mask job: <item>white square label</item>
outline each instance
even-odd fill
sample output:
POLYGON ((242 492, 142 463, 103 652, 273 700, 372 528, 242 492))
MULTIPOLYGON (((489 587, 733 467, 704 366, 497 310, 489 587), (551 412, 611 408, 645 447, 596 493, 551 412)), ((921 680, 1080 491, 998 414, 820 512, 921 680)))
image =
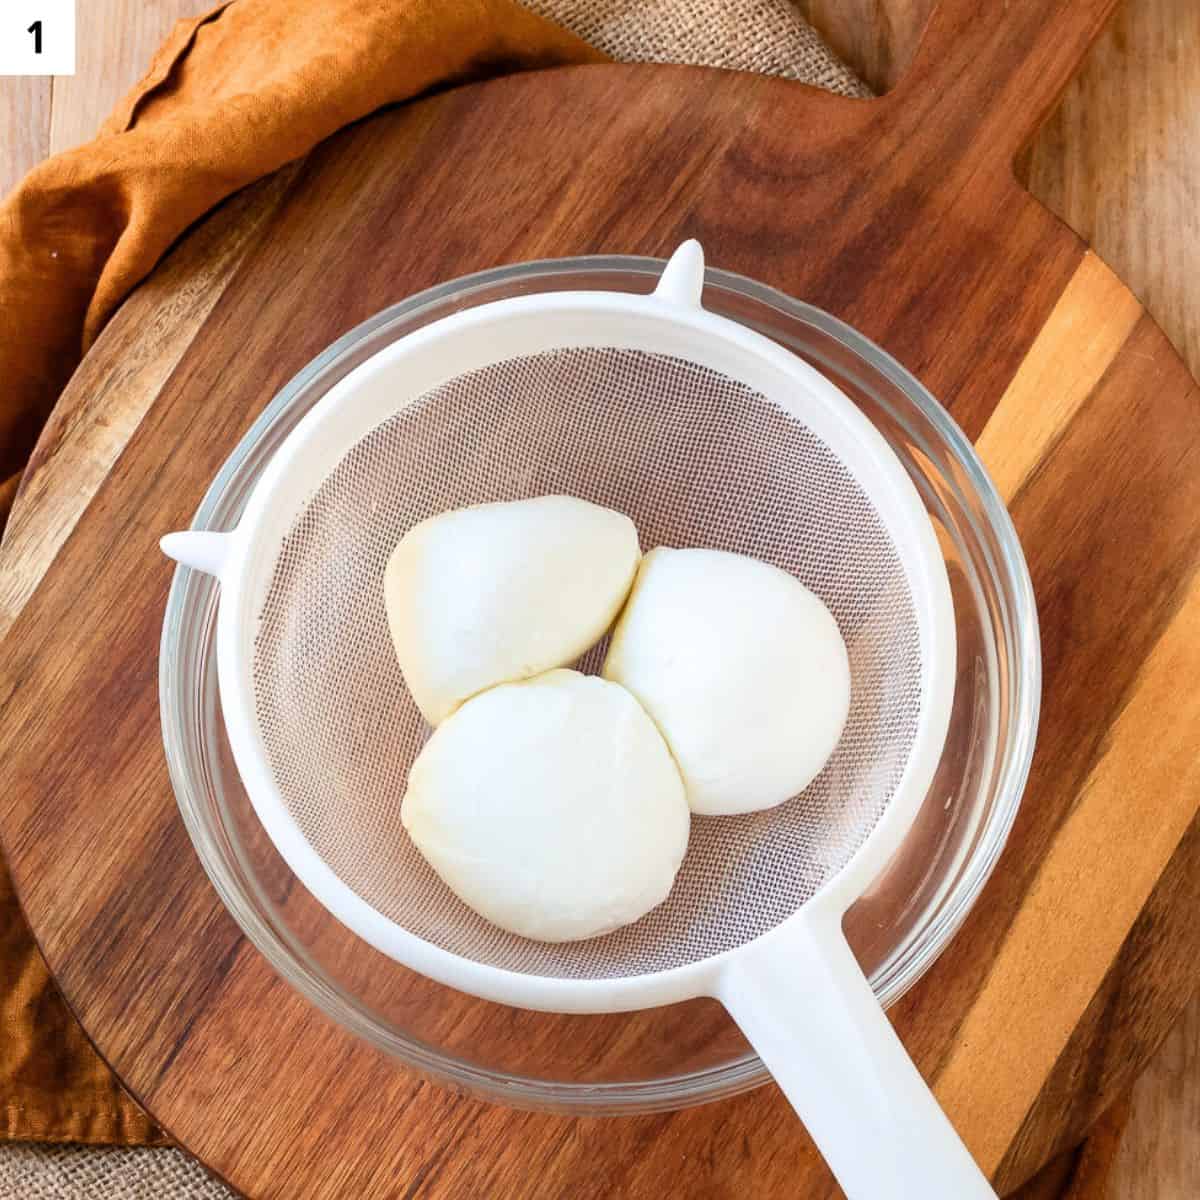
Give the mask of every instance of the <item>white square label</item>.
POLYGON ((73 75, 75 71, 75 0, 0 0, 0 75, 15 76, 48 75, 73 75))

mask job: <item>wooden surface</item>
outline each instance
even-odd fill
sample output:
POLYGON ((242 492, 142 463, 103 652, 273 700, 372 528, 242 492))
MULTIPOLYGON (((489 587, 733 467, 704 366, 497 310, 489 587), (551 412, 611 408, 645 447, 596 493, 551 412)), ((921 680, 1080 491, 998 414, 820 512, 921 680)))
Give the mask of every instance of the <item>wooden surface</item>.
MULTIPOLYGON (((39 497, 38 503, 25 504, 20 511, 22 524, 16 535, 14 555, 9 561, 24 569, 22 574, 4 573, 3 611, 9 620, 15 620, 44 573, 46 563, 61 540, 73 527, 77 517, 98 485, 100 489, 96 503, 84 518, 85 524, 63 554, 82 554, 78 546, 94 540, 98 533, 97 522, 104 528, 101 515, 113 519, 111 504, 120 494, 121 482, 120 469, 106 480, 108 464, 132 436, 134 442, 128 453, 147 453, 144 448, 139 449, 139 440, 147 435, 137 433, 146 413, 152 421, 173 394, 171 374, 179 364, 183 371, 199 352, 194 342, 202 342, 205 333, 204 322, 223 321, 226 328, 229 318, 225 308, 237 301, 228 294, 246 281, 243 271, 253 270, 256 256, 270 253, 269 245, 276 208, 282 201, 285 218, 291 204, 294 220, 296 205, 303 209, 303 200, 295 195, 283 195, 287 179, 266 186, 260 195, 251 195, 239 202, 244 206, 239 213, 222 213, 199 236, 205 243, 186 246, 165 271, 159 274, 118 320, 117 325, 100 348, 101 353, 86 368, 87 372, 72 390, 71 403, 64 412, 82 415, 83 420, 64 419, 44 445, 41 462, 31 481, 29 495, 39 497), (54 497, 65 495, 64 483, 79 481, 78 491, 66 504, 54 504, 54 497), (123 414, 122 421, 109 428, 109 416, 115 411, 123 414), (129 354, 137 355, 135 370, 129 370, 129 354), (152 319, 154 323, 152 334, 144 326, 152 319), (103 410, 94 400, 103 395, 103 410), (81 469, 92 473, 80 478, 81 469)), ((1061 1042, 1057 1056, 1044 1072, 1041 1084, 1025 1114, 1021 1113, 1020 1091, 1003 1118, 1010 1122, 1016 1118, 1020 1126, 1004 1152, 1002 1175, 1014 1181, 1048 1152, 1046 1148, 1067 1135, 1067 1131, 1084 1127, 1095 1111, 1100 1099, 1114 1093, 1123 1078, 1127 1078, 1137 1057, 1147 1052, 1161 1033, 1171 1006, 1168 1002, 1162 1010, 1155 1012, 1155 1004, 1162 1001, 1161 991, 1172 997, 1186 990, 1195 950, 1194 934, 1184 921, 1177 931, 1171 923, 1180 924, 1179 913, 1187 911, 1186 903, 1194 904, 1194 893, 1189 891, 1200 870, 1190 844, 1196 840, 1194 834, 1181 840, 1169 853, 1167 847, 1177 831, 1169 823, 1165 829, 1156 831, 1155 845, 1146 850, 1139 848, 1138 862, 1148 865, 1135 891, 1144 891, 1156 863, 1161 863, 1166 854, 1166 865, 1151 881, 1145 900, 1125 929, 1115 951, 1108 956, 1107 966, 1097 980, 1097 969, 1105 954, 1103 946, 1098 949, 1091 977, 1076 981, 1075 1003, 1087 996, 1082 1013, 1072 1029, 1065 1034, 1059 1025, 1047 1029, 1041 1019, 1032 1022, 1032 1033, 1045 1041, 1036 1047, 1036 1059, 1044 1064, 1061 1042)), ((1103 401, 1108 407, 1122 399, 1121 387, 1127 389, 1124 398, 1131 403, 1133 397, 1130 380, 1121 376, 1115 384, 1110 377, 1121 372, 1123 360, 1147 354, 1153 358, 1163 354, 1161 341, 1129 298, 1092 259, 1080 259, 1058 296, 1049 309, 1054 315, 1039 338, 1026 338, 1031 344, 1023 366, 1013 369, 1014 378, 1004 393, 1004 401, 991 417, 990 428, 982 440, 986 451, 990 440, 998 473, 1008 472, 1008 486, 1015 490, 1018 521, 1049 521, 1045 503, 1039 508, 1030 497, 1046 486, 1044 482, 1051 466, 1061 467, 1072 438, 1081 439, 1088 425, 1096 419, 1094 410, 1103 401), (1056 394, 1056 403, 1048 418, 1043 406, 1045 382, 1054 379, 1052 364, 1066 356, 1055 353, 1055 345, 1060 344, 1077 348, 1080 312, 1099 321, 1100 331, 1095 334, 1096 344, 1089 343, 1086 351, 1070 360, 1078 367, 1071 374, 1069 385, 1056 394), (1023 439, 1014 451, 1014 438, 1000 436, 1004 429, 1019 430, 1027 425, 1036 428, 1038 445, 1035 452, 1030 451, 1030 439, 1023 439)), ((1121 756, 1108 747, 1106 755, 1098 765, 1108 764, 1103 770, 1093 773, 1081 793, 1078 763, 1074 772, 1040 766, 1043 772, 1050 770, 1050 783, 1064 783, 1065 795, 1055 797, 1056 806, 1051 813, 1024 814, 1017 834, 1023 838, 1034 837, 1033 845, 1040 845, 1038 839, 1061 847, 1056 866, 1053 854, 1043 860, 1035 871, 1016 870, 1021 878, 1015 886, 1023 901, 1019 908, 1028 912, 1032 903, 1033 917, 1046 914, 1041 906, 1049 899, 1061 898, 1053 886, 1065 887, 1063 873, 1073 857, 1083 851, 1104 856, 1109 845, 1102 839, 1113 835, 1124 841, 1130 836, 1120 825, 1122 806, 1128 804, 1128 796, 1121 791, 1121 756), (1076 795, 1082 795, 1078 809, 1089 814, 1072 822, 1064 817, 1076 795), (1097 813, 1083 806, 1099 792, 1108 798, 1109 804, 1097 813), (1093 845, 1086 844, 1092 831, 1103 840, 1093 845), (1097 816, 1098 831, 1091 830, 1092 816, 1097 816), (1043 889, 1037 905, 1032 902, 1039 897, 1038 886, 1043 889)), ((1133 661, 1120 667, 1115 673, 1119 677, 1112 682, 1120 694, 1122 714, 1119 720, 1110 720, 1119 709, 1112 705, 1093 719, 1082 713, 1076 717, 1076 724, 1084 728, 1093 727, 1092 752, 1098 753, 1105 736, 1129 732, 1131 726, 1127 716, 1127 702, 1136 699, 1132 728, 1137 729, 1139 721, 1152 723, 1165 699, 1153 691, 1152 683, 1161 670, 1176 669, 1175 656, 1188 650, 1188 625, 1180 621, 1191 609, 1180 605, 1181 595, 1189 595, 1181 581, 1175 580, 1165 593, 1169 612, 1158 611, 1152 620, 1133 622, 1134 646, 1132 653, 1136 661, 1150 645, 1149 666, 1133 661)), ((969 1093, 974 1085, 972 1076, 988 1073, 970 1053, 959 1050, 957 1060, 953 1051, 955 1046, 970 1045, 973 1035, 971 1028, 957 1037, 946 1028, 938 1030, 935 1022, 930 1026, 927 1011, 934 984, 929 983, 905 1005, 898 1018, 911 1044, 918 1044, 918 1056, 927 1070, 938 1061, 946 1064, 939 1078, 939 1091, 949 1096, 952 1109, 965 1101, 958 1093, 969 1093), (924 1008, 919 998, 925 996, 924 1008)), ((732 266, 778 282, 821 303, 820 286, 827 290, 826 305, 840 310, 867 328, 883 341, 889 343, 886 329, 870 327, 872 321, 889 324, 885 319, 886 304, 872 303, 871 288, 866 296, 843 298, 837 295, 836 281, 815 279, 795 262, 796 253, 793 247, 783 262, 756 266, 752 252, 726 230, 726 237, 713 256, 718 265, 732 266)), ((619 1155, 631 1147, 628 1137, 652 1136, 665 1139, 667 1147, 650 1156, 651 1166, 643 1170, 626 1163, 630 1173, 624 1177, 632 1190, 652 1185, 646 1181, 654 1179, 655 1162, 661 1168, 671 1149, 687 1155, 689 1145, 693 1154, 710 1152, 722 1122, 704 1123, 695 1114, 628 1123, 641 1131, 623 1135, 626 1140, 608 1148, 608 1152, 619 1155)), ((539 1118, 516 1118, 509 1114, 509 1125, 497 1118, 484 1119, 491 1111, 484 1109, 480 1115, 469 1105, 465 1114, 459 1107, 440 1108, 440 1103, 432 1106, 443 1115, 447 1128, 453 1129, 483 1121, 486 1127, 479 1136, 513 1137, 512 1130, 521 1130, 517 1136, 536 1135, 539 1130, 548 1138, 547 1128, 568 1143, 580 1136, 578 1124, 546 1122, 539 1118)), ((979 998, 993 997, 993 1017, 996 1005, 1014 998, 1012 993, 1022 982, 1022 948, 1028 948, 1039 933, 1044 936, 1045 928, 1036 924, 1023 928, 1014 920, 1009 936, 998 939, 999 949, 991 970, 1007 962, 1007 976, 1001 973, 1001 985, 991 982, 979 991, 979 998)), ((762 1097, 752 1097, 716 1108, 724 1110, 725 1121, 732 1124, 747 1119, 764 1140, 758 1141, 755 1162, 768 1162, 773 1158, 768 1134, 782 1138, 788 1130, 776 1111, 779 1105, 763 1107, 762 1097)), ((605 242, 587 242, 576 233, 572 242, 570 230, 559 235, 567 239, 559 244, 562 252, 575 252, 595 248, 628 249, 636 240, 648 252, 661 252, 670 240, 659 231, 631 230, 626 240, 620 240, 621 228, 614 226, 605 242)), ((1156 380, 1154 389, 1155 411, 1146 417, 1162 418, 1157 406, 1164 405, 1170 415, 1173 394, 1175 404, 1174 415, 1178 418, 1180 408, 1195 421, 1194 398, 1182 400, 1183 380, 1169 371, 1167 380, 1156 380)), ((919 351, 924 339, 916 336, 900 355, 936 386, 939 378, 947 379, 947 362, 935 349, 928 354, 914 353, 914 344, 919 351)), ((558 1156, 555 1179, 561 1182, 580 1177, 561 1172, 560 1167, 588 1170, 588 1163, 603 1164, 611 1183, 614 1166, 603 1154, 591 1158, 576 1146, 570 1152, 558 1156)), ((1195 782, 1184 772, 1173 775, 1166 770, 1171 760, 1147 762, 1145 772, 1140 771, 1134 792, 1146 791, 1156 771, 1176 791, 1189 785, 1195 790, 1195 782)), ((1105 918, 1106 946, 1112 946, 1112 939, 1126 921, 1129 912, 1110 914, 1105 910, 1108 902, 1107 892, 1093 890, 1080 897, 1080 902, 1095 903, 1105 918)), ((424 281, 425 264, 411 265, 408 272, 391 283, 395 290, 382 299, 362 298, 369 308, 410 291, 424 281)), ((794 1151, 798 1158, 788 1157, 794 1152, 789 1141, 783 1163, 768 1165, 767 1180, 779 1179, 781 1188, 789 1180, 788 1169, 809 1170, 809 1158, 799 1150, 794 1151)), ((980 923, 986 919, 978 913, 966 932, 974 931, 972 940, 965 936, 959 941, 968 948, 962 950, 958 944, 950 954, 960 956, 959 968, 970 970, 973 954, 979 954, 980 923)), ((439 1178, 444 1187, 450 1186, 447 1180, 463 1179, 464 1164, 452 1164, 438 1172, 430 1169, 422 1178, 426 1187, 435 1187, 439 1178)), ((526 235, 527 240, 499 257, 524 257, 549 251, 535 238, 526 235)), ((1092 940, 1087 937, 1089 919, 1094 920, 1097 912, 1082 911, 1074 929, 1073 943, 1082 940, 1087 948, 1092 948, 1092 940)), ((48 603, 50 592, 64 586, 61 576, 56 583, 53 570, 33 597, 32 606, 48 603)), ((1052 589, 1060 610, 1083 604, 1085 599, 1077 589, 1069 588, 1064 598, 1060 586, 1052 589)), ((730 1174, 696 1174, 695 1166, 687 1177, 700 1190, 732 1178, 730 1174)), ((176 1091, 186 1090, 187 1084, 182 1075, 176 1074, 171 1081, 164 1081, 155 1090, 156 1097, 161 1091, 165 1103, 176 1091)), ((155 775, 155 765, 141 762, 137 769, 147 771, 141 789, 162 787, 161 775, 155 775)), ((1182 496, 1172 500, 1168 493, 1150 488, 1141 498, 1155 501, 1160 506, 1183 502, 1182 496)), ((975 1017, 986 1034, 989 1009, 986 1004, 980 1009, 978 1002, 963 1001, 966 1007, 961 1010, 969 1014, 983 1012, 985 1017, 975 1017)), ((1039 565, 1056 582, 1058 573, 1071 567, 1048 558, 1039 565)), ((1170 556, 1179 552, 1178 539, 1163 541, 1160 537, 1154 547, 1170 556)), ((740 118, 753 128, 754 122, 750 105, 734 104, 740 118)), ((380 124, 398 121, 398 128, 387 137, 403 140, 405 124, 398 118, 387 117, 380 124)), ((761 187, 781 186, 777 159, 772 158, 774 177, 765 181, 761 187)), ((169 849, 186 865, 188 854, 187 847, 171 843, 169 849)), ((18 622, 24 630, 30 630, 36 617, 27 612, 18 622)), ((867 255, 884 256, 884 248, 867 246, 858 250, 867 255)), ((742 172, 761 163, 757 157, 748 162, 740 161, 735 165, 742 172)), ((985 904, 991 904, 993 893, 1003 886, 1003 873, 993 884, 985 904)), ((1038 1083, 1036 1062, 1031 1078, 1021 1081, 1026 1090, 1038 1083)), ((1013 1064, 1002 1061, 994 1067, 1000 1079, 1013 1064)), ((231 952, 239 965, 248 952, 235 946, 231 952)), ((728 172, 730 152, 726 143, 721 169, 728 172)), ((1061 965, 1061 970, 1067 974, 1075 964, 1076 955, 1061 965)), ((699 211, 689 219, 704 222, 706 213, 702 204, 699 211)), ((1158 453, 1152 457, 1156 463, 1165 455, 1164 447, 1155 441, 1158 453)), ((1100 871, 1094 887, 1103 890, 1107 881, 1100 871)), ((1157 749, 1165 754, 1172 744, 1169 736, 1157 749)), ((405 1161, 412 1162, 413 1146, 404 1147, 405 1161)), ((1001 1059, 1010 1047, 1000 1046, 992 1048, 1001 1059)), ((1084 443, 1094 455, 1101 451, 1085 437, 1084 443)), ((441 275, 453 272, 444 262, 435 273, 441 275)), ((1129 1195, 1148 1196, 1154 1194, 1143 1187, 1129 1195)), ((1138 513, 1138 520, 1145 520, 1154 513, 1149 509, 1138 513)), ((98 995, 91 1000, 102 1012, 105 1007, 98 995)), ((944 962, 936 969, 943 979, 948 969, 944 962)), ((1034 1014, 1037 1010, 1037 995, 1028 1000, 1034 1014)), ((1135 433, 1144 440, 1152 435, 1139 428, 1135 433)), ((1007 856, 1002 872, 1008 868, 1016 849, 1007 856)), ((190 1044, 189 1053, 199 1053, 203 1062, 203 1051, 190 1044)), ((287 364, 271 363, 273 371, 283 370, 287 364)), ((963 212, 961 197, 951 211, 963 212)), ((963 405, 970 406, 970 397, 956 397, 963 405)), ((451 104, 449 99, 427 106, 434 112, 437 104, 451 104)), ((353 313, 344 310, 335 315, 348 319, 353 313)), ((327 164, 324 169, 333 173, 337 163, 327 164)), ((174 505, 181 512, 187 511, 187 503, 174 505)), ((1080 698, 1076 693, 1073 700, 1079 714, 1080 698)), ((791 183, 795 180, 785 172, 783 183, 791 183)), ((139 1056, 150 1052, 140 1046, 135 1053, 139 1056)), ((1153 566, 1155 560, 1148 555, 1143 561, 1153 566)), ((468 248, 463 254, 479 253, 477 248, 468 248)), ((108 1012, 107 1021, 116 1022, 115 1014, 108 1012)), ((1173 696, 1165 700, 1168 710, 1173 702, 1173 696)), ((969 1110, 972 1097, 966 1094, 965 1100, 969 1110)), ((606 92, 596 102, 605 101, 610 93, 606 92)), ((1057 981, 1059 977, 1051 972, 1050 981, 1057 981)), ((981 432, 977 419, 973 432, 981 432)), ((927 202, 930 197, 923 193, 919 198, 927 202)), ((977 311, 972 319, 977 322, 981 317, 977 311)), ((519 1167, 510 1163, 508 1169, 515 1171, 519 1167)), ((730 92, 730 101, 736 100, 736 93, 730 92)), ((61 948, 65 949, 65 939, 60 937, 61 948)), ((1166 581, 1155 575, 1160 586, 1166 581)), ((715 243, 706 230, 706 240, 715 243)), ((1005 361, 1011 363, 1012 354, 1008 354, 1005 361)), ((379 148, 390 144, 386 138, 379 148)), ((142 560, 141 569, 146 569, 146 560, 142 560)), ((0 699, 11 699, 5 692, 0 699)), ((152 724, 154 719, 151 713, 147 719, 152 724)), ((1043 789, 1047 782, 1044 777, 1041 781, 1043 789)), ((707 220, 715 220, 708 211, 707 220)), ((350 307, 360 302, 356 297, 350 307)), ((35 664, 25 659, 31 669, 35 664)), ((1031 791, 1031 796, 1045 793, 1031 791)), ((23 736, 30 732, 27 724, 23 736)), ((161 592, 156 601, 161 605, 161 592)), ((518 1177, 509 1175, 510 1182, 518 1177)), ((465 269, 470 259, 464 259, 465 269)), ((194 506, 194 496, 188 501, 194 506)), ((143 1078, 147 1066, 143 1063, 143 1078)), ((685 222, 688 218, 674 217, 685 222)), ((168 506, 165 512, 175 511, 168 506)))
MULTIPOLYGON (((1017 174, 1033 194, 1087 240, 1147 307, 1196 376, 1200 376, 1200 297, 1196 269, 1200 255, 1200 9, 1194 0, 1127 0, 1119 6, 1051 116, 1016 162, 1017 174)), ((1108 1200, 1175 1200, 1200 1194, 1200 997, 1196 998, 1160 1053, 1151 1062, 1132 1094, 1130 1126, 1108 1191, 1108 1200)), ((879 91, 891 87, 910 61, 933 0, 800 0, 800 5, 850 65, 879 91)), ((1084 1092, 1092 1083, 1085 1078, 1071 1085, 1084 1092)))
POLYGON ((51 80, 47 78, 0 81, 0 192, 7 192, 29 168, 46 156, 49 146, 49 128, 51 116, 51 80))
POLYGON ((93 137, 99 121, 108 114, 118 100, 148 68, 152 56, 178 19, 199 13, 212 5, 194 0, 161 0, 147 4, 81 4, 77 13, 77 69, 74 76, 55 78, 49 140, 52 153, 73 146, 93 137))
MULTIPOLYGON (((1196 374, 1200 376, 1200 307, 1195 280, 1200 254, 1200 172, 1195 148, 1200 145, 1200 6, 1192 0, 1124 0, 1047 121, 1017 159, 1017 173, 1030 191, 1085 238, 1147 307, 1196 374)), ((894 85, 911 61, 935 0, 798 0, 798 5, 858 75, 881 93, 894 85)))
MULTIPOLYGON (((1042 57, 1030 46, 971 93, 960 76, 953 118, 938 106, 946 82, 989 49, 988 29, 941 29, 941 45, 888 103, 853 107, 767 81, 666 70, 599 68, 489 84, 371 120, 319 152, 284 190, 252 199, 232 228, 250 231, 216 277, 153 332, 145 324, 225 239, 185 246, 175 260, 176 288, 134 298, 72 386, 74 403, 125 383, 131 350, 150 366, 125 447, 48 571, 17 604, 4 646, 4 789, 0 820, 22 894, 63 985, 101 1047, 172 1131, 253 1194, 286 1194, 332 1155, 346 1173, 327 1185, 380 1194, 385 1181, 424 1179, 433 1191, 523 1181, 527 1195, 659 1190, 668 1177, 686 1192, 732 1190, 751 1161, 764 1195, 824 1178, 785 1108, 770 1091, 693 1112, 590 1126, 480 1106, 424 1087, 305 1009, 245 945, 201 878, 176 819, 153 738, 154 674, 144 648, 153 643, 168 571, 153 555, 156 532, 184 520, 228 447, 275 388, 327 341, 369 312, 438 278, 506 259, 617 248, 659 253, 688 232, 703 236, 715 262, 770 280, 845 315, 919 371, 991 453, 1020 442, 1004 469, 1041 598, 1047 638, 1047 718, 1031 790, 1009 853, 962 936, 896 1015, 903 1033, 978 1155, 1005 1182, 1017 1182, 1127 1081, 1181 1003, 1178 962, 1195 958, 1187 929, 1165 942, 1142 914, 1180 902, 1195 804, 1188 698, 1169 691, 1194 665, 1193 543, 1195 391, 1159 333, 1070 235, 1015 190, 1004 164, 1023 132, 980 113, 979 94, 997 92, 1009 121, 1035 121, 1089 30, 1051 23, 1042 57), (1064 401, 1044 420, 1045 365, 1076 345, 1081 313, 1103 319, 1064 401), (582 135, 620 96, 622 114, 606 137, 642 148, 614 173, 608 146, 588 155, 582 135), (1106 1083, 1061 1110, 1044 1099, 1120 1043, 1106 1083), (342 245, 334 261, 293 248, 320 246, 331 212, 373 259, 364 273, 342 245), (85 753, 64 754, 55 728, 90 708, 102 715, 85 753), (136 797, 120 820, 72 803, 103 777, 108 794, 136 797), (644 210, 645 180, 688 172, 689 193, 644 210), (551 151, 515 134, 551 116, 561 136, 551 151), (219 361, 227 403, 196 414, 219 361), (113 987, 150 969, 167 985, 150 990, 113 987), (827 132, 798 149, 789 133, 802 121, 827 132), (210 1119, 219 1110, 256 1114, 238 1129, 210 1119), (507 145, 503 162, 484 162, 467 147, 507 145), (1156 581, 1153 603, 1129 599, 1149 571, 1156 581), (246 1044, 246 1012, 273 1013, 246 1044), (276 1105, 282 1086, 322 1102, 276 1105), (437 219, 443 250, 431 256, 425 222, 437 219), (289 281, 264 308, 260 279, 289 281), (590 164, 606 163, 604 188, 585 186, 590 164), (448 214, 443 200, 452 161, 457 202, 448 214), (166 365, 151 365, 162 340, 171 344, 166 365), (1119 863, 1104 851, 1115 843, 1130 849, 1119 863), (86 653, 102 631, 106 657, 86 653), (1101 1022, 1091 1008, 1111 988, 1101 1022), (1140 995, 1126 995, 1134 963, 1140 995)), ((39 486, 75 427, 55 434, 28 487, 39 486)))
POLYGON ((47 156, 93 137, 100 122, 148 67, 151 57, 176 20, 203 11, 204 5, 194 0, 157 0, 149 4, 135 4, 120 0, 109 0, 105 3, 85 5, 77 12, 77 68, 74 76, 48 77, 12 77, 0 79, 0 194, 8 191, 28 169, 47 156))
POLYGON ((1200 290, 1196 282, 1200 259, 1200 5, 1193 0, 1132 0, 1122 6, 1019 167, 1033 192, 1093 244, 1155 316, 1196 374, 1200 377, 1200 290))
POLYGON ((798 7, 823 36, 834 51, 877 93, 883 94, 896 84, 911 62, 936 0, 797 0, 798 7))
POLYGON ((1152 1064, 1133 1087, 1130 1119, 1117 1156, 1110 1188, 1111 1199, 1154 1197, 1200 1197, 1200 1086, 1200 1006, 1193 1004, 1168 1036, 1152 1064), (1179 1147, 1190 1147, 1190 1153, 1179 1153, 1179 1147))

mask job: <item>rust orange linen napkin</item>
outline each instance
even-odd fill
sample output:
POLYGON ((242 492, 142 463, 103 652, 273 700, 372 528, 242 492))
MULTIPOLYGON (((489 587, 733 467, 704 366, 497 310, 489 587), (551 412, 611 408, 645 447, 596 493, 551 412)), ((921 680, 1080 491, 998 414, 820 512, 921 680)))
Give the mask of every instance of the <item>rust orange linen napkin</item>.
POLYGON ((235 190, 307 152, 317 141, 384 105, 468 78, 534 67, 603 60, 604 56, 571 34, 508 0, 330 0, 302 5, 285 0, 233 0, 198 18, 180 23, 156 56, 147 75, 112 114, 94 141, 50 159, 33 170, 0 208, 0 526, 10 508, 21 470, 60 390, 119 302, 189 225, 235 190))

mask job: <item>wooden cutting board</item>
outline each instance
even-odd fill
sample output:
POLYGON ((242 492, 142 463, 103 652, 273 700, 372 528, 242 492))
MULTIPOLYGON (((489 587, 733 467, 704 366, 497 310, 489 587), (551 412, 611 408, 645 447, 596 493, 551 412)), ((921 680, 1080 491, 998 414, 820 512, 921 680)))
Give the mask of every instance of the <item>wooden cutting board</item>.
POLYGON ((1200 396, 1182 364, 1134 298, 1082 244, 1015 184, 1010 163, 1079 62, 1112 0, 945 0, 906 79, 881 101, 849 102, 786 81, 685 68, 607 65, 539 73, 454 90, 361 123, 223 209, 192 234, 123 309, 78 372, 40 448, 4 545, 0 614, 0 834, 30 922, 67 997, 102 1053, 152 1113, 205 1162, 253 1197, 826 1195, 834 1185, 775 1088, 681 1113, 598 1121, 526 1114, 458 1097, 422 1081, 331 1023, 289 990, 241 935, 203 876, 176 811, 157 734, 157 645, 170 568, 155 546, 160 532, 186 525, 221 461, 279 387, 329 342, 377 310, 437 281, 513 260, 605 252, 665 255, 682 237, 699 236, 713 265, 745 273, 826 308, 866 332, 918 374, 975 440, 1009 501, 1038 592, 1046 664, 1042 731, 1025 803, 997 872, 953 945, 892 1017, 973 1152, 1006 1189, 1084 1131, 1151 1053, 1191 992, 1200 939, 1194 915, 1200 895, 1200 688, 1200 396))

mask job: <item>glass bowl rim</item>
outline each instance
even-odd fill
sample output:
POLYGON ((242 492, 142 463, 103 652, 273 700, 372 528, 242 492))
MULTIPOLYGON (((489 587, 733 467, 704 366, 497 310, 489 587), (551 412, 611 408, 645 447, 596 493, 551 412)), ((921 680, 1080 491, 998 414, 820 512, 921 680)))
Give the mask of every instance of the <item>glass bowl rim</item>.
MULTIPOLYGON (((180 568, 173 576, 164 619, 160 656, 159 685, 163 743, 177 804, 198 857, 221 900, 249 940, 281 976, 338 1023, 429 1076, 469 1092, 510 1105, 575 1113, 614 1114, 663 1111, 737 1094, 770 1080, 757 1054, 749 1053, 733 1062, 661 1079, 596 1083, 576 1083, 515 1075, 483 1067, 382 1029, 358 1009, 346 1005, 323 970, 289 932, 265 922, 251 909, 223 866, 223 856, 190 796, 191 780, 176 733, 180 718, 175 700, 175 659, 184 619, 186 569, 180 568)), ((746 297, 812 327, 844 346, 900 391, 933 428, 969 484, 1000 549, 1000 562, 992 567, 1008 579, 1017 668, 1013 675, 1014 709, 993 801, 972 851, 906 967, 906 978, 873 980, 882 1003, 889 1007, 922 977, 950 941, 990 877, 1015 820, 1031 764, 1040 707, 1041 659, 1036 608, 1027 564, 1009 513, 975 450, 953 418, 913 374, 879 346, 837 317, 772 287, 730 271, 708 267, 704 285, 746 297)), ((449 298, 461 300, 512 281, 609 273, 657 279, 665 260, 633 255, 595 255, 527 261, 461 276, 415 293, 357 324, 302 367, 275 395, 230 453, 207 490, 191 524, 194 529, 208 528, 242 467, 300 395, 366 339, 449 298)))

